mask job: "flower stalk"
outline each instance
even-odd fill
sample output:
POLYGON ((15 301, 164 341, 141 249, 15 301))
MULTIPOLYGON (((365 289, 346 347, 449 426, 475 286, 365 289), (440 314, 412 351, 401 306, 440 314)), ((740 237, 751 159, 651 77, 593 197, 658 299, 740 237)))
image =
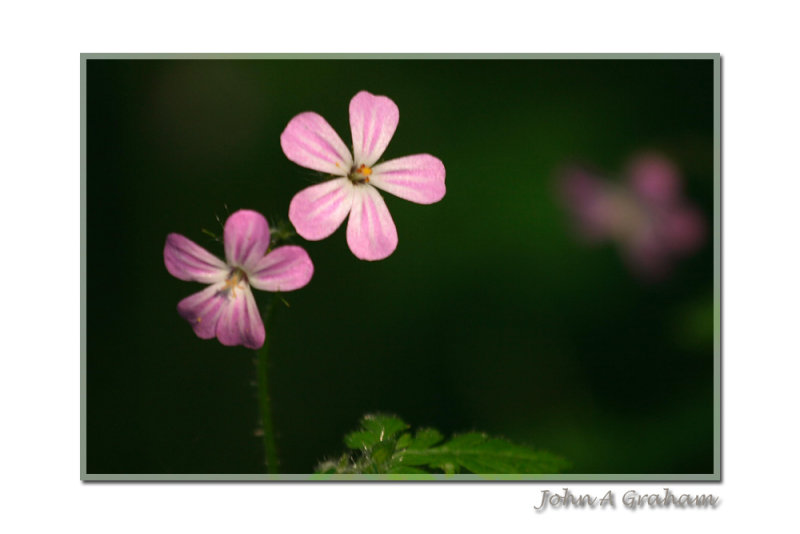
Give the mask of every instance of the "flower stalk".
MULTIPOLYGON (((269 342, 269 336, 266 336, 266 340, 261 348, 257 350, 257 359, 258 397, 259 409, 266 468, 268 474, 279 474, 279 462, 272 418, 271 400, 269 392, 269 342)), ((274 298, 270 298, 262 311, 262 320, 268 332, 274 298)))

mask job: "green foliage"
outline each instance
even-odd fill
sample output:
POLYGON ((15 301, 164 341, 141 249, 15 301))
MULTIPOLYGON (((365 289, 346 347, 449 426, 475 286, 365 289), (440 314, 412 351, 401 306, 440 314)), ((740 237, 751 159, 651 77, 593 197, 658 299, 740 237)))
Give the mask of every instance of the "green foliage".
POLYGON ((462 473, 485 474, 524 474, 557 473, 568 467, 567 461, 546 452, 533 450, 497 437, 491 437, 483 433, 473 432, 454 436, 448 440, 436 429, 422 428, 413 433, 408 431, 409 425, 395 416, 376 414, 362 417, 359 429, 346 435, 343 442, 354 452, 346 452, 337 459, 322 462, 315 471, 320 474, 429 474, 436 473, 455 474, 462 473))

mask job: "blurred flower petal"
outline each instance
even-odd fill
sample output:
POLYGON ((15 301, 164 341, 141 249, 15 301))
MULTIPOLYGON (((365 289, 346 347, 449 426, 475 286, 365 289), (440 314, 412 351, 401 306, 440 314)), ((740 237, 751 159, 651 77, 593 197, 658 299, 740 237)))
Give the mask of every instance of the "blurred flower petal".
POLYGON ((632 270, 640 277, 651 280, 663 278, 679 258, 697 250, 705 238, 705 226, 701 213, 682 198, 681 178, 673 162, 657 154, 646 153, 631 160, 626 183, 615 183, 604 180, 579 167, 569 169, 561 174, 559 179, 562 197, 581 234, 595 241, 612 240, 616 242, 622 255, 632 270))
POLYGON ((679 198, 681 187, 681 180, 677 169, 671 161, 657 154, 645 154, 635 158, 629 166, 628 175, 633 189, 643 200, 658 205, 667 205, 673 203, 679 198))

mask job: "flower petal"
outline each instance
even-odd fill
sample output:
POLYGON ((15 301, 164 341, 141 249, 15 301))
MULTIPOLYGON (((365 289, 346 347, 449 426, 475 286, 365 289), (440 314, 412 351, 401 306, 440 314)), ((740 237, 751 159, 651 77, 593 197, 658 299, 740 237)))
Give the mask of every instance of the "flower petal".
POLYGON ((349 173, 353 163, 351 155, 345 144, 338 135, 322 116, 313 112, 305 112, 294 117, 289 123, 281 135, 281 146, 288 159, 301 166, 326 173, 345 176, 349 173))
POLYGON ((179 314, 191 324, 197 336, 203 339, 210 339, 215 337, 217 324, 220 314, 228 303, 227 296, 220 291, 226 285, 224 281, 209 286, 205 289, 180 301, 177 307, 179 314))
POLYGON ((395 225, 380 193, 370 185, 361 185, 354 188, 353 204, 347 228, 347 241, 350 248, 356 257, 365 260, 379 260, 388 257, 396 249, 398 238, 395 225))
POLYGON ((431 155, 425 154, 417 154, 387 161, 373 167, 370 177, 370 184, 401 198, 422 204, 429 204, 437 202, 442 199, 446 192, 445 183, 445 168, 441 160, 431 155))
POLYGON ((338 178, 309 187, 296 194, 291 201, 289 209, 289 218, 300 236, 308 240, 321 240, 332 234, 340 225, 351 209, 353 198, 353 185, 348 178, 338 178))
POLYGON ((382 155, 389 143, 395 131, 399 121, 399 109, 393 101, 385 96, 377 96, 365 91, 361 91, 352 98, 349 108, 351 131, 352 135, 354 159, 357 165, 363 164, 371 167, 382 155))
POLYGON ((312 277, 314 268, 308 253, 300 246, 281 246, 272 251, 259 261, 254 271, 249 276, 249 281, 252 286, 258 289, 275 292, 280 291, 291 291, 304 287, 312 277))
POLYGON ((687 206, 680 206, 662 215, 661 230, 668 247, 678 253, 689 253, 698 249, 704 240, 705 234, 705 225, 701 213, 693 207, 687 206))
POLYGON ((677 168, 671 161, 657 154, 643 154, 633 160, 628 169, 628 174, 633 190, 642 198, 650 204, 656 206, 672 205, 679 197, 682 187, 681 179, 677 168))
POLYGON ((224 262, 206 250, 184 236, 172 232, 167 237, 164 249, 164 259, 165 265, 170 274, 182 280, 206 283, 214 283, 226 278, 228 271, 228 267, 224 262))
POLYGON ((252 293, 248 285, 244 284, 225 294, 228 302, 220 315, 216 329, 217 337, 222 344, 227 346, 242 345, 248 348, 257 349, 264 345, 265 335, 265 330, 252 293))
POLYGON ((566 208, 571 214, 574 220, 577 232, 589 241, 598 241, 608 238, 613 232, 615 216, 614 211, 614 194, 606 183, 593 174, 579 167, 573 167, 563 170, 560 176, 560 192, 566 208))
POLYGON ((266 219, 259 213, 249 210, 239 210, 228 217, 224 229, 224 240, 227 263, 232 266, 242 267, 248 271, 257 264, 264 255, 270 243, 270 231, 266 219))

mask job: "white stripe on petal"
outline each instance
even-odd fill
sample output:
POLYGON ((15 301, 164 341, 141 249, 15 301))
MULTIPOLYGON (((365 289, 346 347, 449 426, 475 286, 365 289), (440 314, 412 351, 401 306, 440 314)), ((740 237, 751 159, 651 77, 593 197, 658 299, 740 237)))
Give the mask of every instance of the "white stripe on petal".
POLYGON ((429 204, 437 202, 443 198, 446 192, 445 183, 445 168, 440 159, 427 154, 418 154, 391 160, 382 163, 372 168, 373 173, 370 177, 370 184, 401 198, 421 204, 429 204))
POLYGON ((228 217, 224 229, 224 241, 227 261, 230 266, 242 266, 247 270, 256 265, 264 255, 270 243, 271 235, 266 219, 259 213, 249 210, 239 210, 228 217))
POLYGON ((353 203, 347 229, 347 241, 350 248, 356 257, 365 260, 379 260, 388 257, 396 249, 398 238, 395 225, 380 193, 373 187, 369 185, 355 186, 353 203))
POLYGON ((348 178, 338 178, 306 188, 295 195, 290 204, 289 211, 289 218, 300 236, 308 240, 321 240, 332 234, 341 224, 351 209, 353 198, 353 185, 348 178))
POLYGON ((180 301, 177 308, 180 316, 190 323, 197 336, 203 339, 210 339, 216 336, 217 323, 221 314, 227 306, 229 302, 226 294, 221 292, 226 282, 220 282, 209 286, 204 290, 189 296, 180 301))
POLYGON ((315 170, 335 175, 346 176, 350 171, 353 161, 350 153, 343 141, 322 116, 312 112, 305 112, 294 117, 289 123, 281 135, 281 146, 288 159, 301 166, 315 170))
POLYGON ((228 266, 221 260, 189 239, 179 234, 171 233, 167 237, 163 254, 166 268, 174 276, 182 280, 206 283, 212 283, 224 280, 228 272, 228 266))
POLYGON ((255 271, 249 274, 250 285, 258 289, 274 292, 295 290, 305 286, 310 280, 313 274, 313 265, 307 252, 302 247, 289 245, 276 248, 267 254, 257 265, 255 271))
POLYGON ((228 346, 243 345, 248 348, 257 349, 263 345, 265 338, 265 332, 262 320, 259 314, 250 288, 245 284, 233 290, 236 294, 232 293, 227 296, 230 300, 222 312, 217 323, 216 334, 221 344, 228 346))
POLYGON ((377 96, 365 91, 361 91, 352 98, 349 109, 351 130, 353 143, 354 160, 357 166, 361 164, 371 167, 381 156, 387 147, 395 131, 399 121, 399 109, 393 101, 385 96, 377 96))

